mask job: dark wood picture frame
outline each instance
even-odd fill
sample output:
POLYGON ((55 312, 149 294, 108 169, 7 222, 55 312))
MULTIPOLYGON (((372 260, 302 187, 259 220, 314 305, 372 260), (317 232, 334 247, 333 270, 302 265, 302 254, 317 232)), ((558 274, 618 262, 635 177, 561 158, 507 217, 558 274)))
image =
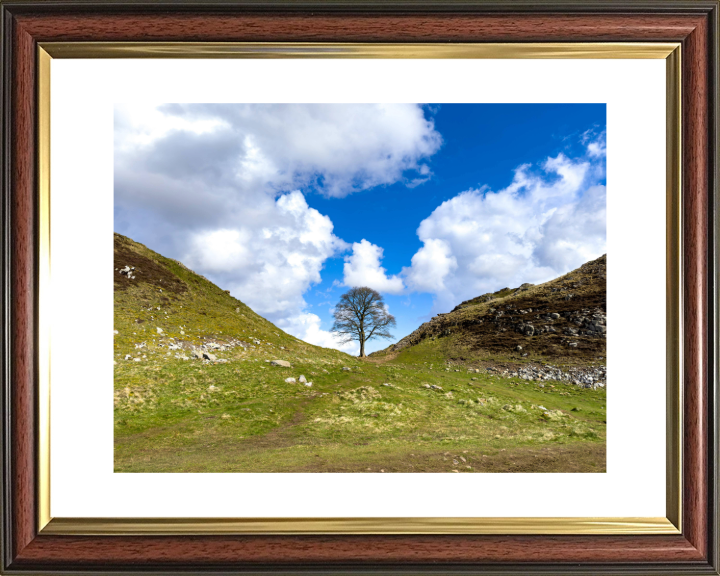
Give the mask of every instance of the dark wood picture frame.
POLYGON ((0 154, 2 203, 2 397, 2 572, 7 574, 136 572, 308 572, 399 573, 403 572, 719 574, 718 510, 717 285, 717 210, 718 2, 701 0, 571 2, 376 2, 252 2, 245 0, 218 2, 54 0, 32 1, 1 1, 2 31, 1 57, 2 137, 0 154), (683 408, 683 534, 630 536, 518 535, 320 535, 56 536, 37 532, 37 228, 37 43, 82 41, 283 42, 680 42, 682 46, 682 160, 683 408))

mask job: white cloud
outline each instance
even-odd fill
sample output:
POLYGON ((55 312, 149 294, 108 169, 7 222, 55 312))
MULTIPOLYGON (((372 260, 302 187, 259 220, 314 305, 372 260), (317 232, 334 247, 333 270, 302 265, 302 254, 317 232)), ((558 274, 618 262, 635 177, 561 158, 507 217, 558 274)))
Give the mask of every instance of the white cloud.
POLYGON ((594 129, 590 129, 581 134, 581 142, 587 146, 587 152, 590 157, 597 158, 606 157, 606 132, 604 131, 599 133, 594 129))
POLYGON ((248 216, 239 218, 236 228, 201 231, 191 236, 187 252, 181 260, 194 269, 201 270, 219 280, 230 289, 232 294, 269 319, 281 319, 289 311, 297 313, 306 306, 302 294, 313 285, 321 281, 320 272, 325 261, 336 253, 345 249, 347 245, 333 234, 333 225, 329 218, 308 206, 302 193, 295 191, 280 197, 275 201, 254 206, 248 216))
POLYGON ((153 164, 162 166, 164 160, 172 160, 174 174, 183 171, 183 160, 189 169, 185 175, 198 180, 232 180, 251 188, 278 191, 302 187, 313 187, 328 196, 342 197, 354 192, 401 181, 411 182, 413 175, 428 179, 432 171, 424 161, 440 149, 443 140, 421 106, 410 104, 339 105, 335 104, 300 105, 286 104, 174 104, 155 107, 136 105, 117 105, 116 110, 116 147, 122 160, 126 157, 133 162, 136 170, 138 156, 149 152, 162 155, 153 164))
POLYGON ((182 104, 151 105, 131 104, 115 108, 115 229, 168 256, 175 257, 224 288, 270 320, 320 342, 334 342, 320 327, 318 316, 307 314, 303 294, 320 280, 325 261, 350 247, 334 234, 331 219, 308 206, 304 193, 317 192, 330 197, 341 197, 374 187, 399 182, 411 186, 432 176, 427 161, 443 143, 421 106, 411 104, 373 105, 320 105, 182 104))
POLYGON ((303 313, 279 321, 278 326, 287 332, 302 340, 311 344, 328 348, 334 348, 352 355, 359 355, 359 344, 353 341, 345 343, 341 342, 337 335, 329 331, 321 329, 321 320, 317 315, 310 313, 303 313))
POLYGON ((486 187, 465 191, 440 205, 429 217, 422 221, 416 233, 424 245, 412 258, 412 266, 403 270, 409 289, 432 293, 435 297, 435 311, 444 311, 467 299, 508 286, 516 286, 525 282, 544 282, 601 255, 606 250, 606 189, 601 183, 605 173, 604 150, 599 147, 603 137, 590 141, 582 157, 570 158, 563 154, 548 159, 536 166, 525 164, 518 167, 509 186, 495 193, 486 187))
POLYGON ((452 255, 450 247, 447 241, 437 238, 430 238, 424 242, 423 247, 412 257, 411 266, 402 270, 407 279, 408 286, 417 291, 436 293, 445 290, 444 280, 449 274, 457 269, 457 259, 452 255))
POLYGON ((364 239, 360 242, 352 244, 352 254, 345 257, 344 272, 344 285, 351 287, 359 287, 366 286, 382 293, 399 294, 404 290, 403 280, 398 276, 387 276, 386 271, 380 264, 383 254, 383 249, 364 239))

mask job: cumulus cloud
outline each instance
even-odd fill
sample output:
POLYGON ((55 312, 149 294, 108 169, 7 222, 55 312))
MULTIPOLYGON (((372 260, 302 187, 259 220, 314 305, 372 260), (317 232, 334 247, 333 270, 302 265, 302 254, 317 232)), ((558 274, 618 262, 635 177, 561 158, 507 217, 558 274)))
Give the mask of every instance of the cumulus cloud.
POLYGON ((421 249, 412 257, 411 266, 402 270, 410 288, 420 292, 440 293, 446 290, 445 283, 445 278, 457 269, 457 259, 452 253, 449 243, 445 240, 438 238, 428 238, 421 249))
POLYGON ((335 333, 321 329, 321 319, 317 315, 310 313, 303 313, 284 319, 278 320, 278 326, 287 332, 294 335, 299 334, 303 335, 301 339, 311 344, 328 348, 334 348, 345 352, 352 355, 359 355, 359 344, 356 342, 342 342, 335 333))
POLYGON ((183 169, 179 160, 186 164, 187 175, 207 181, 239 180, 247 185, 276 190, 311 187, 328 196, 338 197, 377 186, 429 177, 430 169, 425 161, 440 148, 443 140, 421 106, 404 104, 353 105, 324 104, 310 105, 277 104, 172 104, 152 108, 124 105, 116 106, 116 148, 124 152, 143 152, 143 148, 152 147, 154 152, 150 161, 159 168, 170 163, 172 176, 183 169))
POLYGON ((411 266, 402 270, 408 286, 412 290, 432 293, 435 297, 435 311, 444 311, 467 299, 508 286, 516 286, 525 282, 537 283, 546 281, 601 255, 606 250, 606 190, 602 182, 605 175, 604 135, 586 139, 584 152, 576 157, 559 154, 535 165, 525 164, 516 168, 512 182, 505 189, 495 192, 486 187, 467 190, 440 205, 418 226, 417 235, 424 244, 413 257, 411 266))
POLYGON ((386 271, 380 264, 383 254, 382 248, 364 239, 360 242, 352 244, 352 254, 345 258, 344 271, 344 285, 351 287, 358 287, 365 286, 383 293, 398 294, 404 290, 403 280, 398 276, 387 276, 386 271))
POLYGON ((589 156, 596 158, 606 157, 606 132, 604 131, 598 133, 596 129, 589 129, 582 134, 581 141, 582 143, 587 145, 587 152, 589 156))
POLYGON ((327 259, 341 254, 350 247, 334 234, 331 219, 308 206, 305 196, 309 191, 337 198, 378 186, 402 182, 409 186, 432 176, 427 161, 439 148, 443 141, 419 105, 307 105, 166 104, 162 105, 117 105, 115 111, 115 222, 116 230, 180 260, 222 286, 271 321, 285 325, 297 337, 331 343, 330 336, 321 330, 318 316, 306 313, 303 293, 321 280, 320 273, 327 259))
POLYGON ((199 231, 191 236, 184 260, 191 268, 201 270, 211 275, 252 308, 268 318, 279 319, 286 317, 287 311, 299 311, 305 307, 303 293, 312 285, 321 282, 320 272, 325 260, 348 246, 333 234, 333 225, 328 217, 309 207, 302 193, 295 191, 263 206, 257 205, 253 208, 254 220, 242 219, 234 228, 199 231))

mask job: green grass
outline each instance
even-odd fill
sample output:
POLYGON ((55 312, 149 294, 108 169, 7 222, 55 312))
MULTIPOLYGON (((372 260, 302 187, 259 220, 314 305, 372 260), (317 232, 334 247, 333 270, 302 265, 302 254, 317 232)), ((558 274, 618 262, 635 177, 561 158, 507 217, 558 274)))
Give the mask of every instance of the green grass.
POLYGON ((115 291, 115 472, 282 472, 287 471, 386 472, 605 471, 606 400, 605 389, 593 390, 555 382, 536 383, 469 372, 457 357, 463 348, 454 337, 424 341, 397 354, 361 360, 338 351, 310 345, 288 335, 207 280, 133 242, 132 249, 160 263, 188 288, 180 293, 161 289, 160 284, 134 283, 115 291), (216 352, 225 364, 179 359, 162 344, 183 343, 187 348, 209 340, 224 341, 236 337, 254 346, 216 352), (302 374, 313 383, 312 387, 283 381, 302 374), (293 368, 272 367, 267 360, 286 359, 293 368), (425 385, 441 386, 442 390, 430 389, 425 385), (141 361, 123 359, 128 354, 141 361))
MULTIPOLYGON (((117 365, 115 403, 116 471, 212 471, 361 470, 395 466, 409 458, 460 450, 496 454, 500 451, 585 443, 605 443, 605 390, 588 390, 560 383, 539 384, 481 374, 447 371, 444 362, 430 354, 426 361, 404 357, 381 365, 349 359, 340 363, 322 355, 295 360, 292 368, 273 367, 263 361, 272 357, 259 349, 238 356, 231 354, 228 364, 209 364, 171 359, 144 363, 125 363, 117 365), (314 386, 284 383, 285 378, 304 374, 314 386), (427 389, 424 384, 440 386, 442 390, 427 389), (342 371, 343 364, 353 367, 350 372, 342 371)), ((434 468, 458 468, 439 460, 434 468)), ((604 461, 595 465, 604 470, 604 461)))

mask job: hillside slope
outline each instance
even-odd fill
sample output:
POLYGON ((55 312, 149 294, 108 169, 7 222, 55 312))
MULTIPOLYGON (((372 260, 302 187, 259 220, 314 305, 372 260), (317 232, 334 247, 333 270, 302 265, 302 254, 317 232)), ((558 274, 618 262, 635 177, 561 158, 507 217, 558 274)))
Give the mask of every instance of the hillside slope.
POLYGON ((311 345, 288 335, 231 295, 174 260, 168 259, 125 237, 115 235, 114 472, 424 472, 601 472, 605 470, 606 396, 604 388, 578 386, 553 378, 532 382, 521 374, 505 377, 489 372, 451 370, 431 357, 370 360, 311 345))
POLYGON ((580 362, 603 359, 606 351, 606 254, 556 279, 537 286, 526 284, 514 289, 506 288, 494 293, 489 293, 462 303, 449 313, 438 315, 395 344, 376 354, 380 355, 404 350, 424 342, 430 347, 446 338, 452 341, 455 349, 464 348, 470 355, 499 354, 518 359, 529 357, 580 362))
POLYGON ((183 360, 193 359, 193 351, 212 353, 219 361, 225 352, 261 349, 282 360, 293 361, 297 355, 309 352, 328 354, 339 361, 349 356, 340 352, 312 346, 286 333, 256 313, 242 302, 177 261, 167 258, 128 238, 116 233, 114 237, 115 347, 116 361, 141 361, 170 356, 183 360))

